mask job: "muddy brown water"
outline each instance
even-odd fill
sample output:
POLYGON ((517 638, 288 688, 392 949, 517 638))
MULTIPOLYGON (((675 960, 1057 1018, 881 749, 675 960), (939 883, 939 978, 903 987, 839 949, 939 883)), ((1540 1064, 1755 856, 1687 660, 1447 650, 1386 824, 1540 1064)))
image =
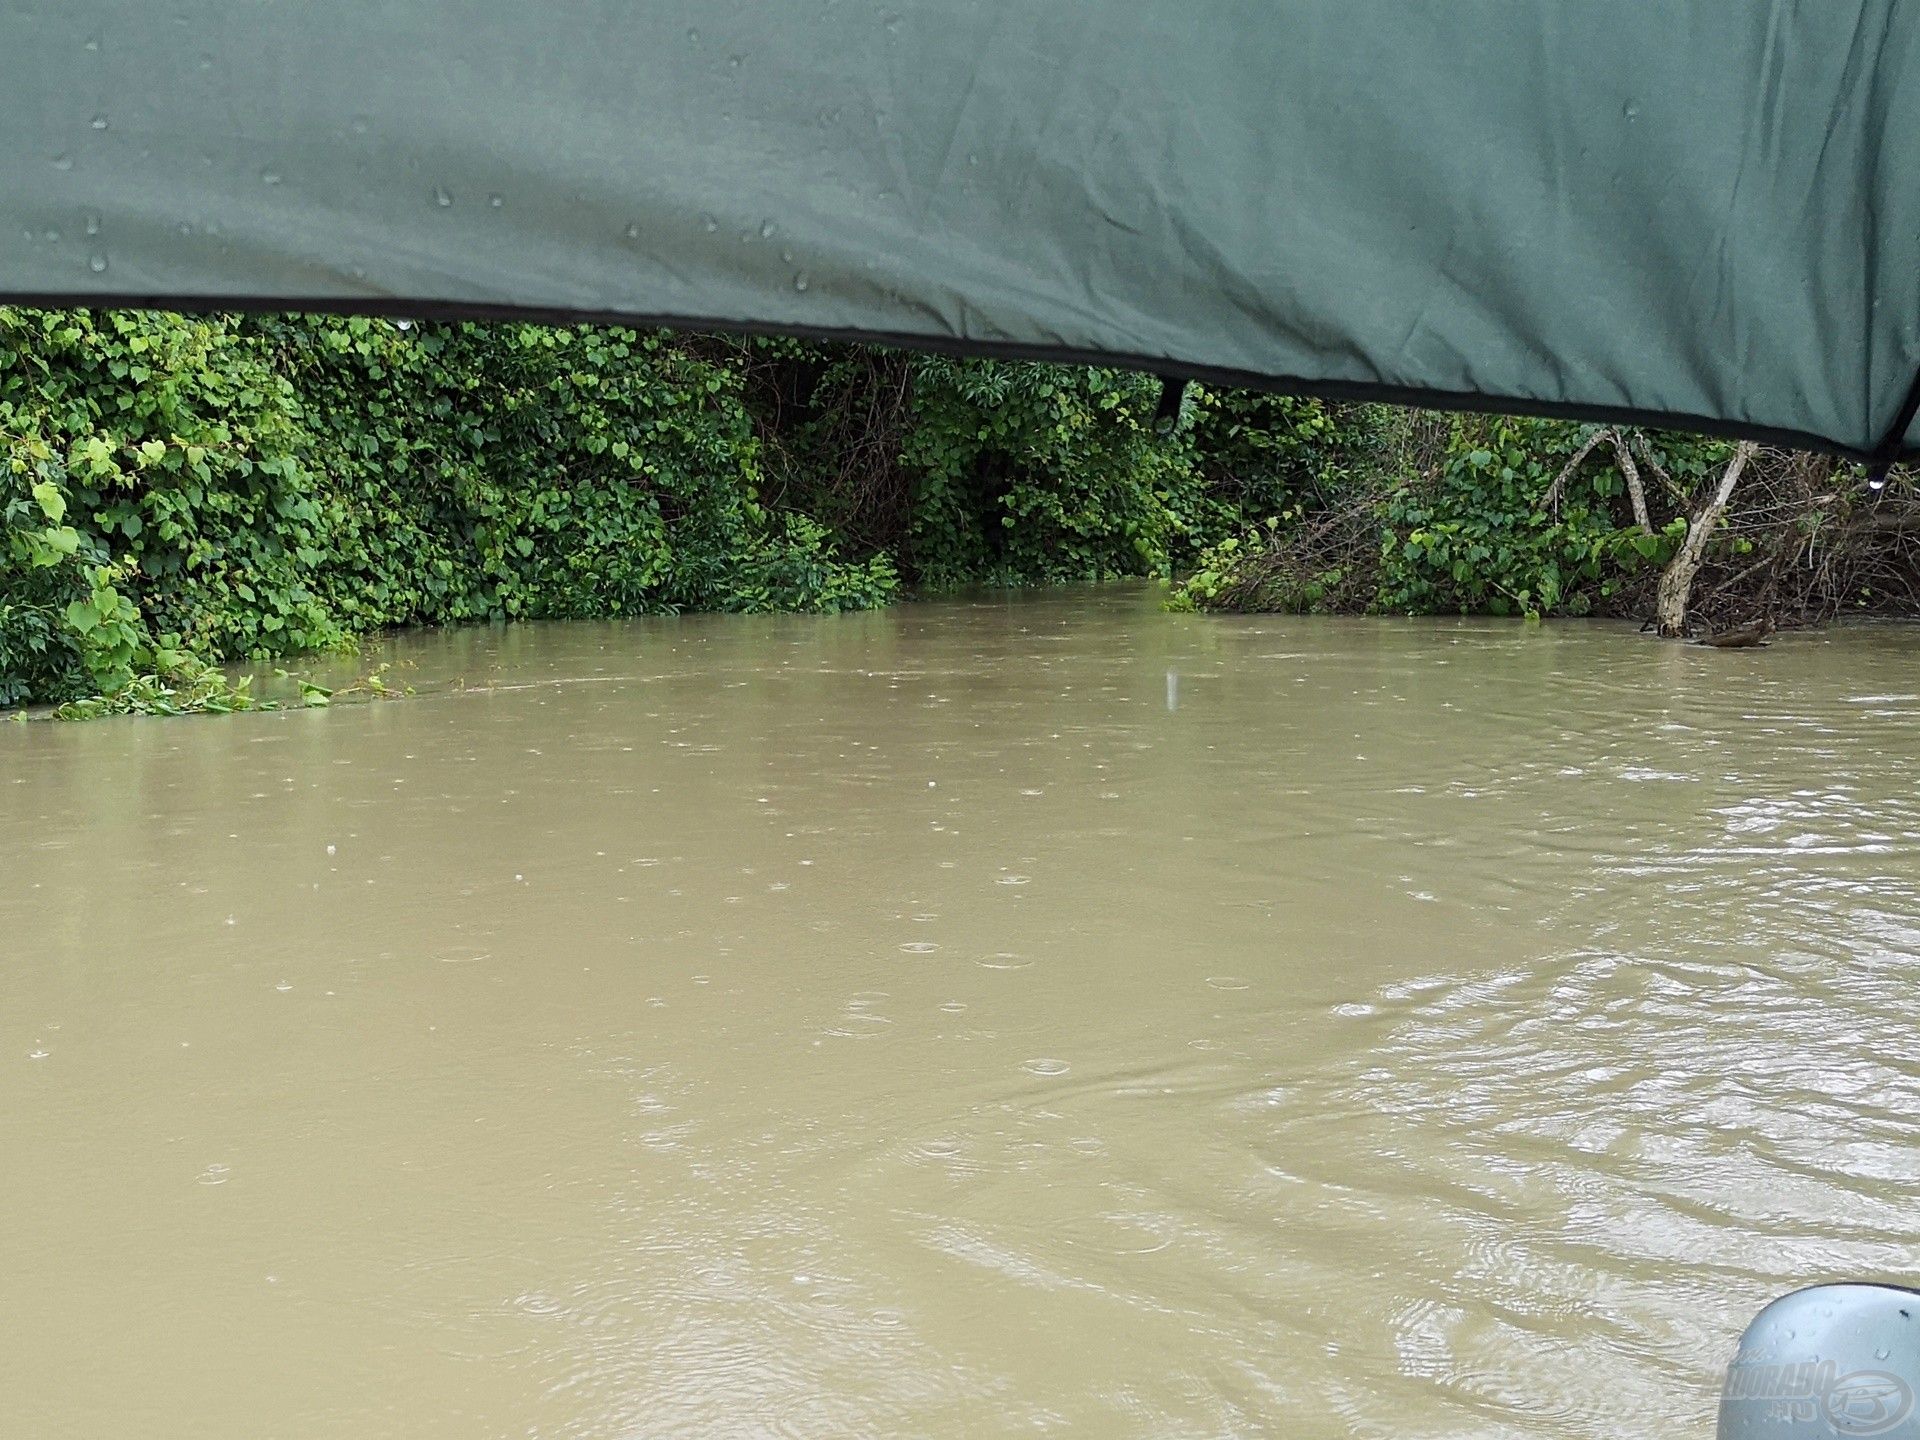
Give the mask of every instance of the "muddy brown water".
POLYGON ((1612 626, 1190 618, 1128 588, 1015 600, 971 598, 843 619, 717 618, 416 635, 390 644, 413 699, 300 713, 0 728, 0 1435, 181 1437, 1122 1436, 1704 1436, 1734 1337, 1765 1299, 1806 1281, 1920 1274, 1920 636, 1892 628, 1790 636, 1762 653, 1675 649, 1612 626))

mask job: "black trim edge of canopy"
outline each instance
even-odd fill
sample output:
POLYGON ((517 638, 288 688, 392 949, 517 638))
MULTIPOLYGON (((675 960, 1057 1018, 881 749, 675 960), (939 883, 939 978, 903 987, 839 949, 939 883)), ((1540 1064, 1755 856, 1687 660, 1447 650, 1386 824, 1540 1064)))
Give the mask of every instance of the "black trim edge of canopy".
POLYGON ((1905 434, 1920 406, 1920 376, 1906 404, 1906 417, 1880 445, 1860 446, 1805 432, 1674 412, 1540 400, 1528 397, 1426 389, 1381 382, 1327 380, 1254 372, 1142 355, 1022 342, 953 338, 847 328, 485 302, 332 297, 44 293, 0 293, 0 303, 27 308, 140 309, 183 313, 310 313, 440 321, 515 320, 530 323, 607 325, 690 333, 760 335, 879 346, 923 353, 1122 368, 1158 376, 1163 382, 1192 382, 1340 401, 1373 402, 1469 413, 1503 414, 1594 423, 1636 425, 1817 452, 1876 467, 1920 459, 1920 446, 1905 447, 1905 434))

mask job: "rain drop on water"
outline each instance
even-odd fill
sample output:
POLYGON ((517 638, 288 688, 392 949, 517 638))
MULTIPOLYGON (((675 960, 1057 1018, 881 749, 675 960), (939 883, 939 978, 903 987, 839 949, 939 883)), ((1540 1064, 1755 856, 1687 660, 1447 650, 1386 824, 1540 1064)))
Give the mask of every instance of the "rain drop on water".
POLYGON ((451 207, 453 203, 453 197, 445 188, 436 186, 433 192, 433 198, 436 205, 441 208, 451 207))
POLYGON ((105 273, 109 267, 107 255, 96 253, 89 258, 89 269, 96 274, 105 273))
POLYGON ((498 194, 493 194, 488 197, 488 203, 491 208, 497 209, 502 207, 504 202, 502 196, 498 194))
POLYGON ((279 173, 270 169, 262 171, 261 176, 262 183, 271 186, 281 184, 281 177, 279 173))
POLYGON ((797 274, 794 280, 794 288, 800 292, 805 292, 809 287, 810 281, 806 273, 802 272, 797 274))
POLYGON ((90 127, 97 131, 103 131, 109 128, 108 118, 103 114, 96 114, 90 122, 90 127))
POLYGON ((69 155, 63 153, 53 157, 51 163, 56 170, 65 171, 71 170, 73 162, 69 155))

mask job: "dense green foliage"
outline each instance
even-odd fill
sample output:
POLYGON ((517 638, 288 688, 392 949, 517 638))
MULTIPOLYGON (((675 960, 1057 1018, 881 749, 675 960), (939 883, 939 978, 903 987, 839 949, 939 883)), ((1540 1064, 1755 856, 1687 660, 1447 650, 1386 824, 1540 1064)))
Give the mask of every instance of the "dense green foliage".
POLYGON ((1153 377, 1111 370, 896 355, 862 349, 828 352, 788 345, 773 364, 753 368, 748 401, 765 420, 770 450, 782 456, 783 495, 842 534, 895 555, 916 584, 932 588, 979 582, 1028 585, 1171 573, 1187 568, 1199 554, 1340 466, 1366 435, 1360 412, 1339 412, 1313 401, 1191 388, 1178 423, 1164 429, 1155 423, 1162 387, 1153 377))
MULTIPOLYGON (((1385 507, 1379 609, 1410 614, 1457 613, 1584 615, 1603 608, 1624 582, 1664 564, 1685 531, 1684 517, 1651 536, 1638 529, 1626 507, 1623 478, 1609 453, 1597 451, 1563 486, 1558 506, 1541 502, 1576 449, 1583 427, 1556 422, 1454 415, 1445 419, 1446 440, 1431 470, 1391 489, 1385 507)), ((1695 479, 1724 458, 1730 446, 1669 439, 1662 448, 1664 469, 1695 479)))
MULTIPOLYGON (((64 701, 70 714, 246 708, 259 703, 213 665, 343 647, 383 627, 708 610, 831 612, 887 604, 904 589, 1184 575, 1176 603, 1223 609, 1580 615, 1631 612, 1685 533, 1692 499, 1728 454, 1717 442, 1604 432, 1562 423, 1393 411, 1192 387, 1175 424, 1158 421, 1159 382, 1114 370, 918 357, 868 348, 657 335, 616 328, 0 309, 0 706, 64 701), (1653 524, 1642 528, 1626 501, 1624 465, 1642 478, 1653 524)), ((1735 567, 1719 596, 1760 574, 1771 606, 1796 575, 1804 614, 1838 596, 1920 595, 1915 567, 1835 542, 1905 531, 1835 500, 1832 468, 1780 458, 1715 557, 1735 567)))
POLYGON ((0 704, 107 697, 97 708, 227 708, 249 702, 208 678, 206 663, 343 647, 376 628, 496 619, 604 617, 686 609, 835 611, 888 603, 903 584, 1024 583, 1170 573, 1338 460, 1342 439, 1332 411, 1313 403, 1194 392, 1184 422, 1165 434, 1154 422, 1158 383, 1120 372, 899 356, 871 350, 665 337, 614 328, 398 323, 367 319, 0 311, 0 704))
POLYGON ((1657 524, 1642 529, 1628 505, 1622 464, 1612 446, 1586 447, 1592 427, 1542 420, 1404 412, 1381 421, 1369 465, 1205 554, 1181 590, 1184 602, 1200 608, 1420 614, 1581 615, 1630 612, 1685 535, 1687 502, 1702 480, 1726 462, 1731 446, 1687 437, 1635 435, 1643 457, 1634 466, 1652 493, 1657 524))
POLYGON ((0 703, 120 691, 140 668, 170 674, 201 661, 339 647, 372 628, 493 618, 605 616, 682 608, 838 610, 892 598, 897 582, 886 556, 844 561, 804 514, 769 515, 756 501, 756 442, 736 371, 632 332, 460 326, 407 329, 371 319, 189 319, 151 314, 0 311, 0 439, 8 458, 0 483, 0 703))

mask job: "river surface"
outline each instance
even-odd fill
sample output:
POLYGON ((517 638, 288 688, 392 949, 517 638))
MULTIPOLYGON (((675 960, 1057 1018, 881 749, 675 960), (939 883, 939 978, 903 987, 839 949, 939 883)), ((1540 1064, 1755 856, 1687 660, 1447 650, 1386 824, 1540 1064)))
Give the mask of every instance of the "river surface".
POLYGON ((777 1436, 1705 1437, 1734 1337, 1762 1302, 1826 1278, 1916 1279, 1920 1258, 1920 635, 1886 627, 1789 636, 1759 653, 1669 647, 1614 626, 1177 617, 1126 587, 823 619, 715 617, 403 636, 386 647, 412 699, 237 717, 0 726, 0 1425, 7 1440, 777 1436))

